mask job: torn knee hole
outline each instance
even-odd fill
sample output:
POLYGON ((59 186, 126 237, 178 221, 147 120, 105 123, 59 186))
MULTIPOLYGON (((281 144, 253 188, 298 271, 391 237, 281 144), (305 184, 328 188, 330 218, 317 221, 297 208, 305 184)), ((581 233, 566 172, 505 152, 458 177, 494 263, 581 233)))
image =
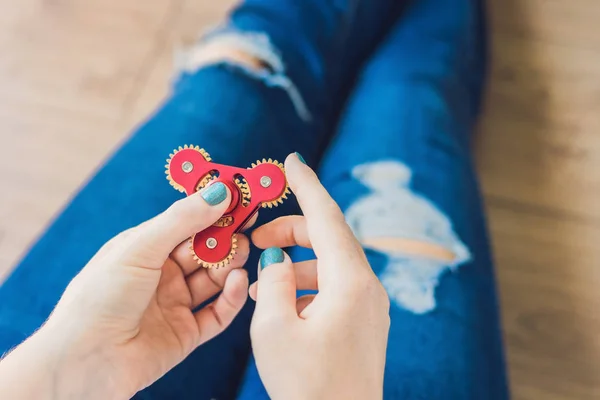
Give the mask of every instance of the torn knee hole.
POLYGON ((454 252, 439 245, 423 241, 401 238, 382 237, 378 238, 364 238, 361 243, 367 247, 386 253, 395 254, 406 254, 433 259, 441 261, 452 262, 456 260, 457 256, 454 252))
POLYGON ((178 68, 191 74, 202 68, 218 64, 227 64, 238 67, 238 70, 253 78, 265 83, 269 87, 283 89, 288 95, 300 118, 305 121, 310 121, 312 116, 298 88, 286 74, 286 69, 278 50, 272 45, 268 36, 264 34, 255 32, 244 32, 233 29, 223 29, 208 35, 194 46, 187 52, 177 59, 178 68))
POLYGON ((273 73, 273 68, 263 60, 247 52, 227 44, 226 42, 222 43, 215 41, 194 49, 190 53, 187 58, 185 68, 187 70, 195 70, 210 65, 225 62, 240 65, 257 71, 264 71, 269 73, 273 73))
POLYGON ((272 45, 268 36, 259 32, 248 32, 240 31, 230 28, 222 28, 208 34, 192 47, 183 60, 183 69, 192 72, 202 67, 223 62, 234 64, 250 69, 258 73, 263 72, 273 74, 284 74, 285 68, 282 59, 277 49, 272 45))

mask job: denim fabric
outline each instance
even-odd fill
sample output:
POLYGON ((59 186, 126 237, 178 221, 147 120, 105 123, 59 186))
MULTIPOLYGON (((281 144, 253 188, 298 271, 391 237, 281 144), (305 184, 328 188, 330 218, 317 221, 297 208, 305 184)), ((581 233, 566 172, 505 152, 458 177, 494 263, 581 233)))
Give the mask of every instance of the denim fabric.
MULTIPOLYGON (((452 251, 456 260, 443 263, 399 253, 385 253, 367 249, 368 260, 390 294, 392 322, 387 356, 384 399, 508 399, 494 275, 483 210, 471 156, 470 142, 473 122, 478 110, 484 62, 473 55, 481 51, 479 16, 471 1, 420 0, 413 5, 397 24, 364 68, 340 121, 338 130, 323 159, 319 173, 323 183, 341 207, 358 237, 397 237, 428 242, 452 251)), ((268 399, 252 359, 239 399, 268 399)), ((297 248, 291 255, 294 261, 312 258, 313 253, 297 248)))
MULTIPOLYGON (((286 90, 231 64, 215 64, 182 74, 170 97, 108 161, 76 196, 34 246, 0 290, 0 353, 8 350, 29 336, 48 316, 68 283, 110 237, 161 212, 180 196, 164 181, 163 162, 171 150, 183 144, 199 144, 219 163, 242 166, 263 158, 283 159, 287 154, 298 150, 312 167, 320 165, 319 173, 359 237, 373 236, 373 221, 397 220, 399 224, 378 233, 425 240, 451 250, 457 259, 448 266, 402 254, 368 251, 369 259, 392 297, 392 320, 385 388, 385 399, 502 399, 507 397, 492 266, 481 204, 469 150, 470 131, 479 106, 484 67, 481 5, 473 0, 418 0, 405 9, 405 1, 247 0, 231 13, 227 29, 266 34, 286 66, 285 73, 297 88, 313 118, 303 119, 286 90)), ((154 385, 135 396, 139 399, 204 399, 267 398, 253 363, 247 364, 250 350, 248 328, 254 305, 250 301, 228 330, 199 349, 154 385)), ((262 223, 280 215, 300 212, 292 199, 279 208, 261 213, 262 223)), ((247 267, 251 281, 256 278, 257 252, 253 250, 247 267)), ((310 255, 294 252, 293 258, 305 258, 310 255)))

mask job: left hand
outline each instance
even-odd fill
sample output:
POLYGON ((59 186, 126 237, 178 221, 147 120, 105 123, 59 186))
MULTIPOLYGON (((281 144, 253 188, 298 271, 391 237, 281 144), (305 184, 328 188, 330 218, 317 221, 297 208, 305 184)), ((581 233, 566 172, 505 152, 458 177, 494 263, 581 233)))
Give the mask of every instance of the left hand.
POLYGON ((52 391, 76 398, 128 398, 155 381, 188 356, 195 348, 219 334, 229 325, 246 302, 248 286, 248 276, 241 267, 245 264, 249 251, 249 241, 244 235, 238 235, 238 249, 234 260, 226 268, 214 269, 199 268, 190 253, 188 240, 190 236, 207 228, 220 218, 230 203, 232 194, 221 183, 216 183, 193 195, 174 203, 167 211, 144 223, 119 235, 106 244, 70 284, 47 323, 31 338, 0 363, 0 371, 5 372, 10 368, 7 364, 21 352, 21 360, 34 358, 32 354, 38 352, 58 379, 52 391), (204 200, 207 191, 224 190, 218 198, 221 202, 214 205, 214 192, 210 202, 204 200), (194 314, 194 309, 221 291, 220 297, 194 314))

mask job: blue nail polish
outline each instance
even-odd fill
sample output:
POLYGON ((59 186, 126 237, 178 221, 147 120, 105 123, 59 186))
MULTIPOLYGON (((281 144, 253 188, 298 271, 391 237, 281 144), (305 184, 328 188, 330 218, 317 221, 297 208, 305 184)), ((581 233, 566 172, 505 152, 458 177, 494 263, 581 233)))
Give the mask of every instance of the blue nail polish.
POLYGON ((201 193, 201 195, 203 198, 209 205, 214 206, 219 204, 223 202, 227 197, 227 193, 226 186, 221 182, 217 182, 204 189, 201 193))
POLYGON ((272 247, 267 249, 261 254, 260 258, 260 262, 261 270, 271 265, 281 263, 283 262, 285 258, 283 250, 276 247, 272 247))
POLYGON ((295 152, 296 155, 299 160, 306 165, 307 165, 307 163, 303 156, 300 154, 301 153, 295 152))

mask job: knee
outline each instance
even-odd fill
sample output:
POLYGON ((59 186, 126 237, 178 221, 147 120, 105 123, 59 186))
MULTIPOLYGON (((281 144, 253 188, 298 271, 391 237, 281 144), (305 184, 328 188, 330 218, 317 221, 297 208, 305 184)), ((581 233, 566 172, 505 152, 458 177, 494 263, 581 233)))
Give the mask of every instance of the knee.
POLYGON ((366 247, 379 251, 386 254, 404 254, 408 256, 427 258, 432 260, 436 260, 440 262, 452 263, 456 260, 457 256, 452 249, 439 245, 420 240, 412 239, 405 237, 367 237, 362 239, 362 244, 366 247))
POLYGON ((415 314, 425 314, 436 309, 436 289, 445 274, 453 271, 462 264, 471 259, 467 252, 462 254, 451 247, 433 243, 420 239, 413 239, 410 232, 405 232, 403 237, 363 237, 361 241, 365 247, 384 255, 383 265, 379 265, 378 276, 393 305, 415 314))
POLYGON ((355 199, 345 211, 346 219, 355 234, 364 246, 385 255, 385 263, 381 266, 376 266, 379 277, 394 305, 418 314, 429 312, 435 308, 435 290, 442 275, 446 272, 457 268, 471 259, 470 250, 457 233, 449 216, 434 203, 424 196, 414 192, 411 186, 412 172, 407 166, 398 161, 368 163, 357 166, 353 169, 353 177, 363 186, 369 189, 368 193, 355 199))
POLYGON ((267 35, 259 32, 246 32, 229 29, 225 29, 208 35, 177 58, 177 68, 186 73, 194 73, 201 69, 212 65, 223 64, 230 66, 235 70, 264 83, 269 87, 281 89, 286 92, 298 115, 304 121, 309 121, 313 118, 305 100, 296 86, 288 76, 280 53, 273 45, 267 35))

